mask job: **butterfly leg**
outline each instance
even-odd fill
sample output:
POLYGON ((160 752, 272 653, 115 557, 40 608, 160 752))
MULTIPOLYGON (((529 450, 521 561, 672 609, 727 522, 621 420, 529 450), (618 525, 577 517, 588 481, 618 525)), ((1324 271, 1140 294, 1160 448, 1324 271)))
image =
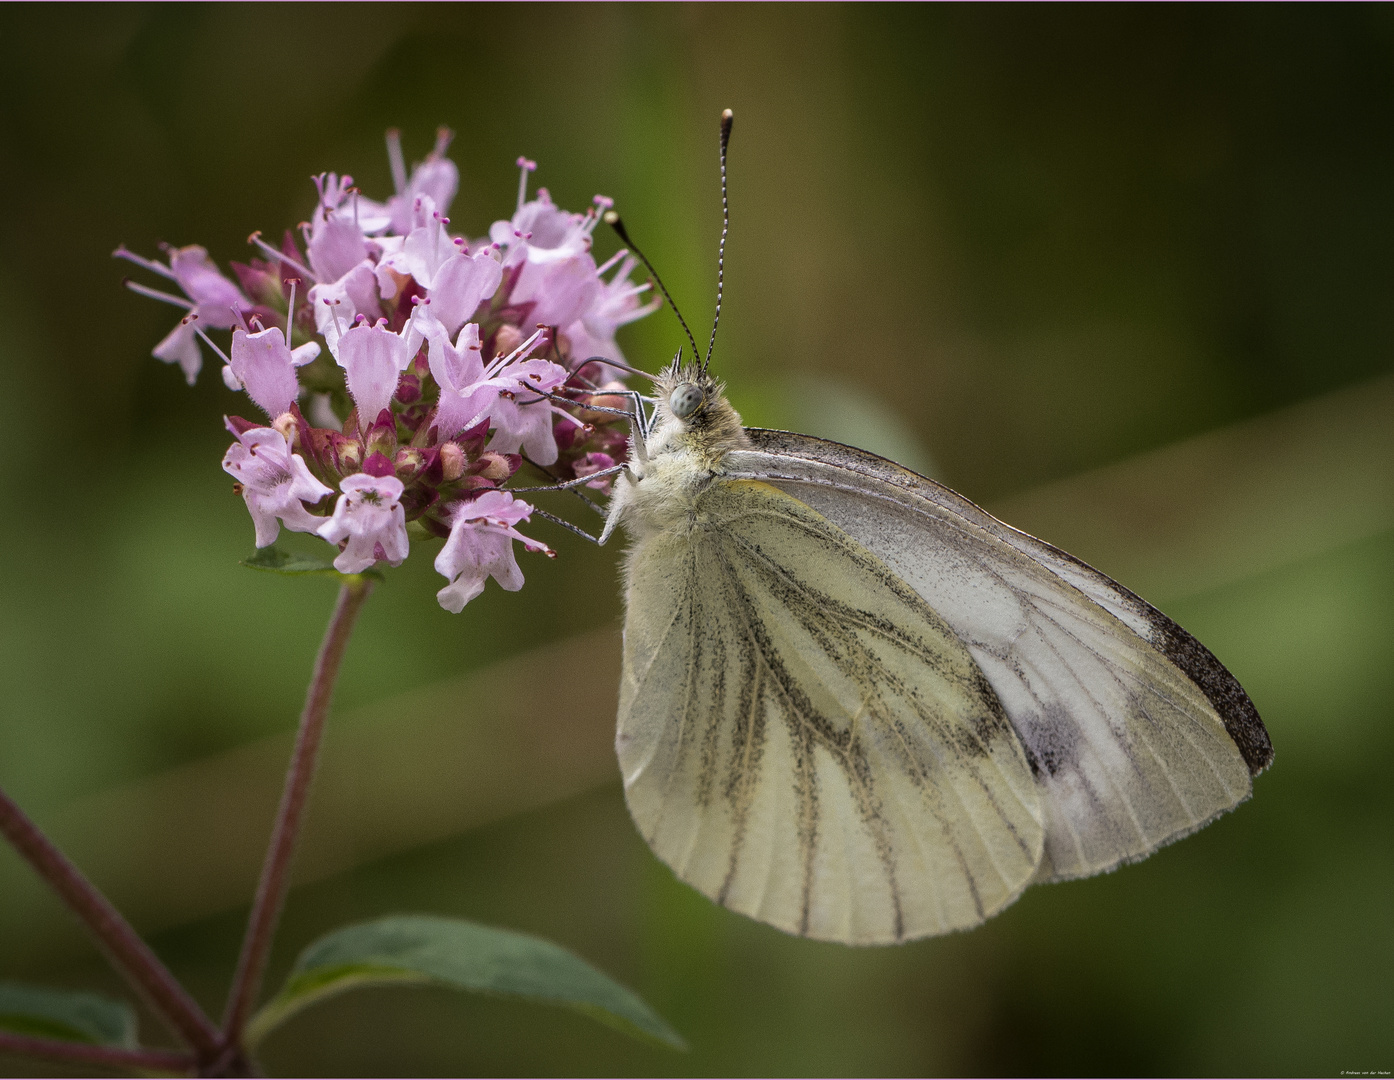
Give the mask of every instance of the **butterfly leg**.
POLYGON ((604 543, 601 538, 590 534, 583 529, 560 517, 534 507, 532 513, 564 528, 600 546, 604 543))
POLYGON ((598 478, 609 476, 624 471, 627 465, 619 464, 603 470, 567 481, 563 481, 550 485, 523 487, 516 487, 505 489, 512 493, 538 492, 549 491, 570 490, 589 483, 598 478))

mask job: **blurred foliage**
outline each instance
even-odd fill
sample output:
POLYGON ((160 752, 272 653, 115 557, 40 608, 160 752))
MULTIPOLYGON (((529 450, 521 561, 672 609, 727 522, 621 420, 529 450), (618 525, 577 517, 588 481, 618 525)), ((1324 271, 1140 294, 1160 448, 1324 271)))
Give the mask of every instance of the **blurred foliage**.
MULTIPOLYGON (((382 130, 401 126, 409 157, 422 157, 437 123, 453 126, 463 185, 451 219, 475 235, 512 208, 520 152, 564 206, 610 194, 694 323, 702 325, 714 295, 716 115, 736 110, 726 303, 715 365, 747 419, 844 437, 847 423, 881 430, 974 500, 987 501, 1389 371, 1394 346, 1394 14, 1387 7, 187 6, 174 4, 0 9, 0 395, 0 491, 10 524, 0 535, 0 781, 42 821, 77 798, 293 726, 333 586, 246 571, 253 530, 218 463, 228 440, 218 416, 245 407, 209 370, 194 390, 149 354, 174 312, 125 293, 111 249, 203 242, 221 264, 247 255, 246 234, 296 224, 312 207, 311 173, 349 170, 371 195, 390 187, 382 130)), ((797 941, 718 909, 672 879, 632 830, 617 784, 302 888, 292 895, 274 979, 302 946, 345 921, 416 909, 518 928, 558 940, 636 989, 693 1044, 688 1057, 647 1049, 563 1012, 413 989, 342 997, 295 1019, 265 1043, 274 1073, 1313 1074, 1392 1067, 1394 973, 1393 738, 1394 535, 1384 534, 1168 604, 1168 611, 1229 663, 1269 721, 1278 757, 1248 806, 1144 863, 1098 879, 1035 890, 979 931, 890 950, 860 951, 797 941)), ((349 653, 338 704, 351 709, 616 620, 615 554, 539 531, 563 557, 523 559, 529 586, 515 597, 491 587, 458 618, 438 609, 430 559, 419 551, 376 592, 349 653)), ((161 933, 155 944, 216 1014, 233 964, 243 910, 161 933)), ((95 952, 64 943, 30 947, 0 901, 0 976, 118 993, 95 952)), ((653 368, 677 347, 676 324, 660 314, 621 338, 630 360, 653 368)), ((0 1058, 0 1069, 32 1074, 34 1062, 0 1058)))
POLYGON ((94 994, 66 992, 8 982, 0 982, 0 1030, 24 1036, 135 1048, 138 1044, 136 1015, 129 1005, 94 994))
POLYGON ((687 1048, 680 1036, 630 991, 567 950, 534 936, 457 919, 417 915, 388 917, 340 928, 313 943, 298 958, 285 985, 250 1021, 243 1044, 253 1046, 297 1012, 332 996, 372 986, 432 985, 458 990, 566 1006, 629 1034, 679 1051, 687 1048))

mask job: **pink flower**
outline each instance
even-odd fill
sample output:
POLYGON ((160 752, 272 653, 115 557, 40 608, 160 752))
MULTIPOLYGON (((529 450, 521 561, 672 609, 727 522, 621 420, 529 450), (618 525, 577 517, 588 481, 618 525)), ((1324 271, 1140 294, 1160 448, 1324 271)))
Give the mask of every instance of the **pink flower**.
MULTIPOLYGON (((204 248, 196 244, 169 250, 169 266, 147 259, 120 247, 112 254, 141 266, 177 283, 189 298, 187 300, 128 282, 137 292, 184 308, 196 316, 197 324, 204 328, 230 328, 238 324, 240 314, 253 306, 235 284, 221 273, 204 248)), ((165 362, 179 364, 189 384, 193 385, 202 366, 194 320, 186 317, 152 350, 152 355, 165 362)))
POLYGON ((298 396, 300 388, 295 369, 313 361, 320 353, 320 346, 312 341, 292 350, 287 346, 283 332, 278 326, 250 334, 240 328, 233 330, 230 362, 223 378, 232 389, 245 389, 254 402, 273 419, 288 411, 298 396))
POLYGON ((420 320, 429 344, 428 361, 432 375, 440 388, 440 397, 434 422, 441 440, 446 440, 477 421, 497 398, 498 390, 485 382, 478 325, 473 323, 465 325, 453 346, 445 329, 438 321, 420 320))
POLYGON ((362 320, 343 333, 338 342, 337 360, 346 373, 348 389, 358 407, 360 426, 365 428, 375 422, 382 410, 387 409, 397 388, 401 373, 411 362, 416 351, 406 336, 395 334, 386 329, 386 320, 380 319, 375 325, 362 320))
MULTIPOLYGON (((540 359, 523 360, 510 357, 487 382, 498 394, 487 412, 494 432, 487 449, 506 454, 521 451, 537 464, 549 465, 557 461, 559 454, 553 430, 553 416, 558 414, 570 418, 539 392, 552 392, 567 381, 567 370, 554 363, 540 359)), ((526 342, 513 356, 525 355, 532 345, 526 342)))
POLYGON ((440 439, 446 439, 487 417, 494 432, 488 448, 502 454, 516 453, 520 448, 538 464, 553 464, 559 455, 552 428, 553 416, 560 412, 545 395, 567 382, 567 370, 544 359, 524 359, 544 338, 539 330, 511 353, 495 360, 486 368, 481 360, 478 324, 466 324, 453 347, 442 325, 431 318, 430 308, 422 304, 412 324, 429 342, 428 363, 441 392, 435 420, 440 439))
POLYGON ((365 260, 369 253, 368 244, 361 229, 353 219, 342 212, 331 212, 311 226, 307 247, 311 267, 320 283, 337 281, 365 260))
MULTIPOLYGON (((592 475, 614 467, 618 463, 614 457, 607 453, 601 452, 590 452, 573 462, 572 469, 575 476, 579 478, 592 475)), ((608 491, 612 482, 612 477, 604 476, 590 482, 585 486, 604 491, 608 491)))
POLYGON ((407 556, 409 548, 404 509, 399 501, 404 489, 402 481, 393 476, 376 476, 362 472, 344 478, 340 484, 341 495, 329 521, 320 520, 319 535, 331 543, 348 542, 333 564, 342 573, 359 573, 381 560, 397 567, 407 556))
POLYGON ((452 161, 444 156, 453 138, 453 132, 444 127, 438 129, 435 145, 427 159, 414 167, 408 177, 402 152, 399 133, 395 128, 387 132, 388 153, 396 194, 386 203, 393 232, 405 234, 410 229, 413 204, 419 196, 427 196, 442 215, 448 212, 450 205, 458 190, 459 180, 458 169, 452 161))
POLYGON ((456 335, 464 324, 470 320, 481 303, 492 297, 501 283, 503 269, 493 250, 486 248, 471 255, 460 249, 439 267, 428 293, 431 314, 442 324, 450 335, 456 335))
POLYGON ((578 321, 595 306, 602 289, 595 262, 587 251, 561 261, 529 262, 522 268, 509 300, 514 304, 533 303, 529 319, 533 324, 563 327, 578 321))
POLYGON ((459 613, 467 603, 482 592, 486 580, 491 574, 503 589, 514 592, 522 588, 524 580, 511 546, 514 540, 521 541, 528 550, 538 550, 554 555, 546 546, 519 533, 514 526, 530 517, 533 507, 504 491, 488 491, 473 501, 457 505, 453 514, 450 534, 433 565, 451 583, 437 592, 438 602, 448 611, 459 613))
POLYGON ((520 157, 517 161, 521 171, 517 208, 511 220, 494 222, 490 230, 490 239, 502 248, 508 249, 507 265, 513 266, 525 260, 531 263, 560 262, 588 253, 591 247, 591 235, 600 219, 601 207, 612 205, 610 200, 597 196, 593 207, 584 215, 564 211, 555 206, 546 188, 539 189, 537 199, 525 202, 528 173, 536 168, 536 163, 520 157))
POLYGON ((384 258, 380 265, 414 277, 421 286, 428 289, 433 285, 437 272, 446 261, 454 257, 464 242, 451 237, 447 228, 449 221, 436 207, 430 196, 418 196, 413 205, 412 227, 399 251, 384 258))
POLYGON ((227 427, 239 439, 229 449, 223 460, 223 469, 235 477, 241 485, 241 492, 254 522, 257 548, 264 548, 275 542, 279 532, 278 520, 294 532, 317 532, 325 519, 314 515, 305 508, 304 503, 316 503, 333 491, 313 477, 301 456, 291 453, 283 434, 271 428, 255 427, 241 432, 228 420, 227 427))
POLYGON ((361 314, 372 320, 380 318, 379 288, 372 262, 365 259, 336 281, 318 283, 310 289, 309 296, 318 331, 322 334, 332 355, 339 359, 339 339, 354 323, 357 316, 361 314))
MULTIPOLYGON (((660 299, 655 298, 646 303, 640 303, 640 296, 650 288, 649 283, 634 284, 628 278, 639 262, 627 252, 621 251, 596 270, 597 279, 618 262, 618 267, 609 282, 600 281, 600 286, 594 294, 590 305, 577 321, 569 324, 559 324, 571 347, 571 354, 578 363, 597 355, 624 362, 624 357, 616 341, 616 330, 621 326, 650 314, 661 305, 660 299)), ((607 369, 600 381, 619 375, 619 369, 607 369)))
POLYGON ((333 213, 340 212, 366 235, 372 235, 387 229, 390 223, 390 216, 385 205, 361 196, 354 186, 353 178, 349 175, 339 176, 331 171, 312 178, 319 195, 319 200, 310 224, 312 233, 333 213))

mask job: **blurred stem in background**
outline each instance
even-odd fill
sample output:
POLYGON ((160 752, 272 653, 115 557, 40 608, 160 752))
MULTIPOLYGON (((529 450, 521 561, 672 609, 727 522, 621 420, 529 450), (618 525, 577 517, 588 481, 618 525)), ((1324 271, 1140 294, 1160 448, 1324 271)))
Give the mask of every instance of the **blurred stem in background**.
MULTIPOLYGON (((129 923, 88 879, 42 832, 4 792, 0 790, 0 830, 36 872, 83 921, 116 968, 170 1026, 201 1057, 211 1057, 221 1050, 221 1037, 216 1027, 129 923)), ((36 1045, 25 1048, 29 1052, 44 1052, 36 1045)), ((36 1044, 47 1044, 50 1040, 28 1040, 36 1044)))
POLYGON ((187 1073, 195 1066, 194 1056, 182 1052, 147 1048, 131 1049, 109 1046, 97 1046, 64 1040, 35 1037, 0 1032, 0 1050, 32 1057, 70 1061, 138 1071, 161 1073, 187 1073))
POLYGON ((183 1070, 197 1063, 203 1075, 255 1075, 239 1042, 257 998, 289 882, 289 869, 301 828, 324 729, 342 659, 361 608, 372 589, 372 581, 358 575, 344 576, 339 596, 317 656, 276 819, 229 996, 224 1026, 221 1033, 125 918, 2 790, 0 794, 0 831, 87 926, 119 971, 194 1051, 194 1056, 163 1051, 87 1046, 64 1041, 0 1033, 0 1049, 46 1057, 128 1067, 183 1070))

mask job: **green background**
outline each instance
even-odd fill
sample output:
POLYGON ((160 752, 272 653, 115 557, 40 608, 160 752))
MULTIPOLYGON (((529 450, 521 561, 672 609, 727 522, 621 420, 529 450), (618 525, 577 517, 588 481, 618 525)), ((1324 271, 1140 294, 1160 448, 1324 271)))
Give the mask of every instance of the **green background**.
MULTIPOLYGON (((540 161, 537 179, 570 209, 608 193, 696 325, 714 298, 717 114, 735 109, 726 305, 716 364, 748 420, 853 438, 895 454, 985 504, 1387 374, 1394 356, 1394 13, 1386 6, 1113 7, 173 5, 3 7, 0 19, 0 782, 43 823, 75 801, 292 727, 332 588, 245 572, 253 530, 221 469, 223 412, 244 408, 209 367, 196 389, 148 355, 175 312, 124 292, 111 249, 202 242, 224 267, 256 227, 271 234, 309 215, 312 172, 346 170, 373 196, 390 189, 382 131, 399 125, 410 161, 423 157, 438 123, 454 127, 462 181, 451 219, 474 236, 512 210, 519 153, 540 161)), ((978 931, 891 949, 861 951, 794 940, 708 904, 654 861, 628 821, 618 781, 311 883, 292 894, 273 979, 307 941, 345 921, 400 910, 459 915, 552 936, 636 988, 692 1042, 687 1056, 645 1047, 570 1013, 427 991, 387 990, 336 1000, 298 1017, 264 1047, 273 1074, 1304 1074, 1394 1068, 1394 801, 1391 797, 1394 579, 1389 487, 1373 486, 1368 499, 1382 525, 1161 601, 1233 668, 1269 723, 1278 757, 1248 806, 1140 865, 1089 881, 1036 889, 978 931)), ((348 710, 619 620, 614 556, 536 529, 562 557, 526 560, 524 592, 489 590, 459 617, 438 609, 429 552, 417 549, 368 606, 338 694, 348 710)), ((77 936, 33 936, 29 908, 0 901, 0 977, 117 991, 116 981, 77 936)), ((215 1013, 230 973, 247 896, 228 896, 220 913, 160 929, 154 944, 215 1013)), ((653 369, 679 342, 665 313, 622 333, 629 360, 653 369)), ((0 886, 24 877, 14 857, 0 852, 0 886)), ((1279 520, 1297 482, 1267 497, 1279 520)), ((31 1074, 35 1063, 0 1056, 0 1070, 31 1074)), ((1110 549, 1079 551, 1109 569, 1110 549)))

